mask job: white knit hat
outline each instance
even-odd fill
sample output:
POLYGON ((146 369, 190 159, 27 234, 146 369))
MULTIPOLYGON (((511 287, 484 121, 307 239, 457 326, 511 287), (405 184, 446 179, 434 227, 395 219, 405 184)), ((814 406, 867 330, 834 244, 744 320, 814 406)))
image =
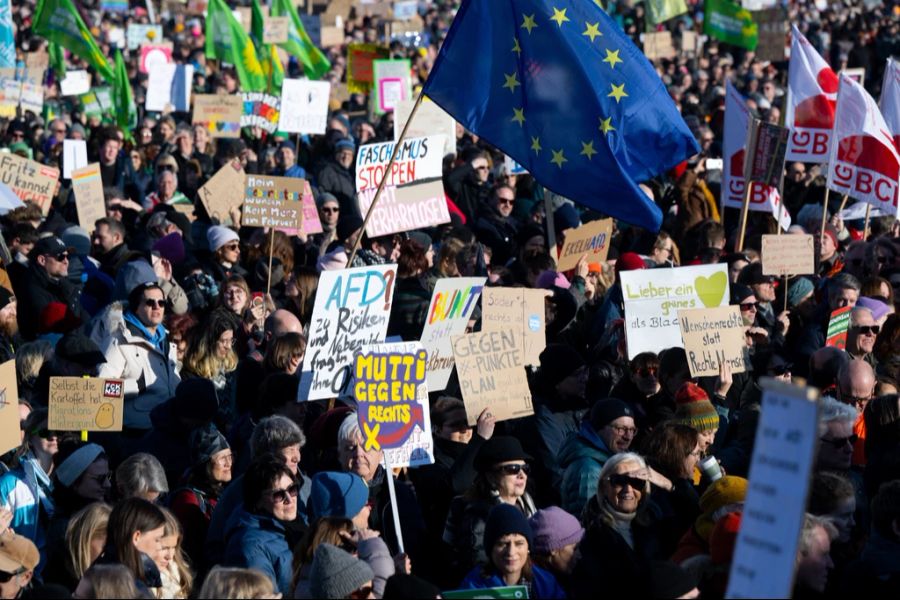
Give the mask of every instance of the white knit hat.
POLYGON ((227 227, 219 225, 215 225, 210 227, 207 231, 207 238, 210 252, 215 252, 223 246, 232 241, 239 241, 239 236, 235 231, 227 227))

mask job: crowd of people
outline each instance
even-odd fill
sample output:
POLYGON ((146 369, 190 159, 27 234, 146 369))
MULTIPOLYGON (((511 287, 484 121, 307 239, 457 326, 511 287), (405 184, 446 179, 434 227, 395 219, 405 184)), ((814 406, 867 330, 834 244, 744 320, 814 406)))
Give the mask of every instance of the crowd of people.
MULTIPOLYGON (((51 70, 42 82, 51 114, 22 113, 0 121, 3 151, 61 168, 63 139, 86 140, 90 162, 99 162, 107 215, 86 227, 79 218, 70 180, 61 178, 47 214, 30 201, 0 217, 6 253, 0 272, 0 360, 15 361, 21 436, 0 463, 0 598, 433 598, 446 590, 523 586, 533 598, 585 597, 617 592, 661 599, 724 596, 747 491, 765 376, 811 386, 821 391, 816 456, 795 566, 795 597, 900 593, 900 222, 893 216, 872 218, 864 237, 863 221, 840 217, 840 194, 827 201, 820 165, 788 162, 782 195, 796 232, 815 238, 816 274, 783 281, 762 273, 761 236, 778 230, 772 215, 753 211, 739 252, 737 211, 722 208, 720 172, 726 80, 743 92, 752 115, 778 123, 785 105, 788 66, 708 38, 697 53, 654 62, 703 152, 644 185, 666 215, 659 233, 615 223, 606 261, 583 258, 572 271, 557 273, 554 255, 566 230, 605 216, 554 195, 526 173, 513 173, 501 152, 458 125, 455 155, 445 156, 443 182, 451 222, 431 229, 367 237, 353 178, 359 145, 394 139, 393 114, 371 120, 366 93, 332 101, 325 135, 295 137, 246 127, 238 139, 214 138, 186 112, 144 112, 147 77, 137 69, 138 52, 124 53, 140 120, 128 131, 64 98, 51 70), (535 415, 498 422, 490 407, 469 416, 457 377, 429 396, 435 463, 421 467, 385 470, 382 452, 364 444, 352 398, 308 401, 297 394, 320 272, 385 263, 398 264, 388 335, 419 341, 436 282, 444 277, 483 276, 490 286, 545 288, 546 348, 526 374, 535 415), (621 272, 727 263, 731 304, 739 306, 746 333, 747 372, 693 378, 683 348, 660 348, 628 358, 621 272), (309 236, 242 226, 239 209, 222 220, 210 218, 196 193, 220 168, 236 159, 247 173, 305 178, 311 183, 323 231, 309 236), (122 431, 81 433, 49 429, 50 379, 59 376, 111 378, 125 382, 122 431), (829 316, 841 307, 852 307, 845 349, 825 345, 829 316), (699 469, 708 456, 720 469, 699 469)), ((877 98, 886 58, 900 56, 900 5, 850 1, 830 4, 789 1, 784 12, 834 68, 865 67, 865 84, 877 98)), ((384 42, 393 57, 411 59, 413 84, 424 83, 456 10, 455 2, 419 0, 420 33, 385 39, 379 20, 354 7, 342 22, 345 43, 326 48, 333 85, 346 80, 348 42, 384 42)), ((231 94, 240 90, 234 68, 205 58, 203 15, 176 1, 157 8, 173 61, 194 66, 193 92, 231 94)), ((142 2, 124 13, 101 10, 105 2, 76 2, 104 54, 112 56, 113 30, 150 21, 142 2)), ((11 9, 18 59, 46 49, 46 41, 32 33, 33 1, 16 0, 11 9)), ((643 3, 619 2, 605 8, 636 44, 649 25, 643 3)), ((689 2, 689 12, 657 28, 702 31, 703 3, 689 2)), ((290 56, 286 76, 302 77, 302 65, 290 56)), ((66 53, 68 68, 86 68, 84 60, 66 53)), ((604 202, 616 203, 615 190, 596 190, 604 202)), ((477 308, 469 331, 481 329, 477 308)))

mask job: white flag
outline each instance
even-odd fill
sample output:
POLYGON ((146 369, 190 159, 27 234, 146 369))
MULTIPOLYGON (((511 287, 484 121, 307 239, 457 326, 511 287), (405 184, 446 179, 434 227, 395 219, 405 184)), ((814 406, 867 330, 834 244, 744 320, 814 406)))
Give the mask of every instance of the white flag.
POLYGON ((888 58, 884 76, 880 100, 880 108, 885 121, 893 138, 895 147, 900 151, 900 64, 888 58))
POLYGON ((810 163, 823 163, 827 161, 830 136, 834 121, 836 95, 838 87, 838 79, 835 73, 796 27, 792 26, 791 56, 789 66, 789 98, 786 108, 786 126, 792 129, 786 157, 787 161, 800 161, 810 163))

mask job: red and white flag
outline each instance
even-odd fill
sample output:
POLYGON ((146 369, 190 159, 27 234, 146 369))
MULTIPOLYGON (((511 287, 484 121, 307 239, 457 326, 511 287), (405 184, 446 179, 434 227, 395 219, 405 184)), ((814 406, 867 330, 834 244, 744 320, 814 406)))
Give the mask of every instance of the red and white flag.
POLYGON ((885 214, 900 216, 898 209, 898 190, 900 186, 900 155, 884 117, 873 99, 862 86, 846 75, 842 75, 835 116, 835 124, 828 168, 827 186, 833 190, 871 204, 885 214))
POLYGON ((895 146, 900 152, 900 63, 894 61, 890 58, 888 58, 884 76, 880 100, 880 108, 888 129, 891 133, 894 141, 895 146))
MULTIPOLYGON (((741 209, 743 204, 745 188, 744 169, 745 149, 750 121, 750 115, 744 99, 728 80, 726 83, 726 95, 723 152, 723 171, 722 194, 723 206, 741 209)), ((782 208, 779 192, 776 188, 753 181, 750 191, 749 210, 769 212, 777 218, 780 212, 782 228, 786 230, 791 225, 790 214, 782 208)))
POLYGON ((830 137, 834 122, 836 96, 838 88, 838 79, 835 73, 796 27, 792 26, 791 56, 789 66, 789 98, 786 109, 786 126, 792 129, 786 157, 787 161, 799 161, 809 163, 823 163, 827 161, 830 137))

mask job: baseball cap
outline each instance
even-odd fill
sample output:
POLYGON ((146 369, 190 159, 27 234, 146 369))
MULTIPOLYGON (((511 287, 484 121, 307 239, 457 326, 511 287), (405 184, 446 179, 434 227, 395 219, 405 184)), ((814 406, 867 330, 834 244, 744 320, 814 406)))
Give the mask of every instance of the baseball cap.
POLYGON ((40 560, 40 555, 34 543, 26 537, 14 533, 8 529, 0 538, 0 571, 8 573, 17 573, 23 570, 33 570, 38 564, 40 560))
POLYGON ((46 255, 56 256, 64 252, 74 252, 74 249, 68 246, 56 236, 48 236, 39 239, 34 245, 29 255, 30 260, 39 256, 46 255))
POLYGON ((764 275, 762 271, 762 262, 755 262, 747 265, 742 269, 738 277, 738 283, 746 285, 750 285, 767 283, 771 283, 775 281, 775 277, 770 275, 764 275))

